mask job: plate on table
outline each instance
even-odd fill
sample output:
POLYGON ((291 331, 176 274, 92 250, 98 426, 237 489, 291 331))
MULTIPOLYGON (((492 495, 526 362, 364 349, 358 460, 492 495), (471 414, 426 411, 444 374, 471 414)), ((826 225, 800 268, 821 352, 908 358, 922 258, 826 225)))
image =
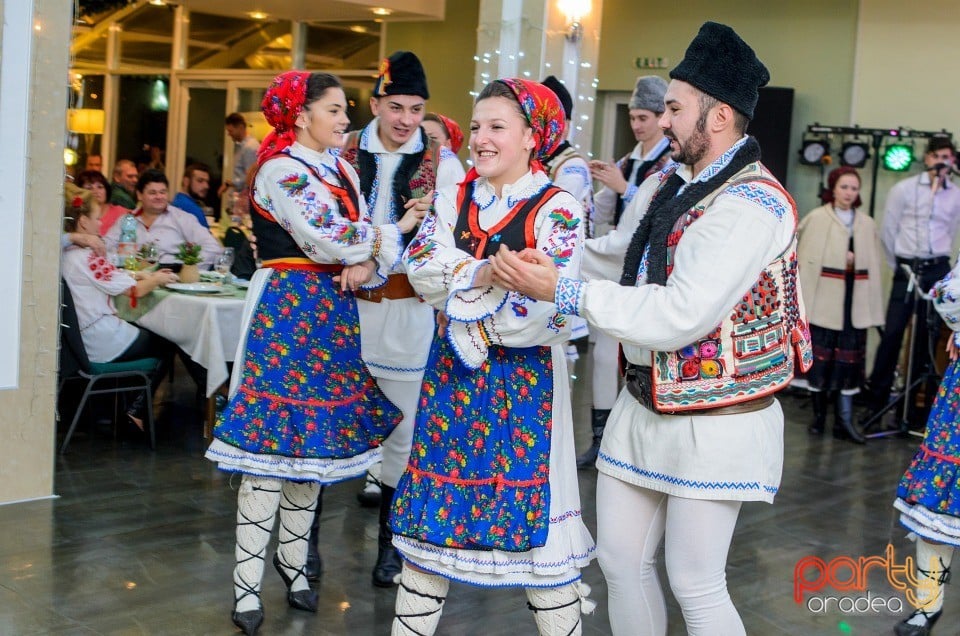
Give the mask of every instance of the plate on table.
POLYGON ((184 293, 201 294, 218 294, 224 291, 223 286, 218 284, 202 282, 196 283, 181 283, 170 283, 166 285, 167 289, 184 293))

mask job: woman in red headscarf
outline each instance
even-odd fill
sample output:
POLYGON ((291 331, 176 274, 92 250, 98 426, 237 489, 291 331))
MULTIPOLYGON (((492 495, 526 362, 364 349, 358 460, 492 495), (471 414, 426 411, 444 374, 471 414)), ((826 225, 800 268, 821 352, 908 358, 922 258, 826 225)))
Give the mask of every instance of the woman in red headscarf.
POLYGON ((824 432, 827 407, 831 391, 836 393, 834 437, 864 443, 865 439, 853 422, 853 397, 863 382, 866 355, 867 329, 884 324, 883 301, 881 284, 883 251, 877 226, 872 218, 860 210, 860 176, 854 168, 846 166, 835 169, 828 174, 828 185, 821 196, 824 204, 805 215, 798 227, 798 249, 799 277, 811 331, 814 360, 807 377, 811 393, 814 420, 807 430, 817 436, 824 432))
POLYGON ((565 377, 564 344, 569 338, 569 327, 552 303, 539 302, 494 286, 488 258, 501 249, 538 249, 551 256, 557 268, 569 276, 578 273, 583 230, 582 209, 570 194, 552 186, 540 163, 563 140, 563 109, 555 94, 536 82, 508 78, 490 83, 477 97, 471 123, 471 153, 475 166, 460 185, 442 189, 406 255, 410 281, 425 301, 443 312, 427 365, 409 463, 395 493, 392 521, 394 543, 405 558, 397 601, 393 634, 432 634, 436 628, 450 579, 485 587, 525 587, 540 634, 580 634, 581 601, 580 571, 593 557, 594 543, 581 518, 576 472, 569 387, 565 377))
POLYGON ((452 119, 441 114, 432 112, 426 114, 421 125, 426 131, 429 137, 440 145, 445 146, 451 149, 453 153, 457 154, 462 146, 464 138, 463 132, 458 124, 452 119))
POLYGON ((317 594, 310 590, 304 570, 310 528, 320 486, 360 476, 379 459, 380 444, 400 419, 401 413, 383 396, 360 358, 359 320, 353 291, 363 285, 376 286, 386 279, 380 273, 401 257, 401 235, 416 226, 418 210, 409 213, 396 224, 373 227, 359 193, 356 173, 332 151, 343 144, 348 129, 347 102, 338 78, 328 74, 291 71, 277 77, 263 99, 262 111, 274 129, 261 144, 250 196, 254 231, 263 265, 252 278, 244 314, 246 335, 237 354, 228 403, 214 431, 214 440, 205 455, 223 470, 244 474, 238 496, 234 623, 249 635, 264 621, 260 593, 265 553, 278 507, 280 511, 279 545, 273 563, 288 588, 287 602, 296 609, 317 611, 317 594))

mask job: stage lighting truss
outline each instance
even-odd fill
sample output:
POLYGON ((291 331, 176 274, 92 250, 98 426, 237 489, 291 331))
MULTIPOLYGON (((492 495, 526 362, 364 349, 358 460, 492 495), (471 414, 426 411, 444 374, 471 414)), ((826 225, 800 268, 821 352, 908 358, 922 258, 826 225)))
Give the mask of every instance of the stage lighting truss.
POLYGON ((908 171, 914 159, 913 149, 912 145, 898 141, 887 145, 882 156, 882 167, 886 170, 896 172, 908 171))
POLYGON ((806 165, 823 165, 825 158, 829 156, 830 147, 829 140, 818 138, 808 138, 803 140, 800 150, 800 163, 806 165))
POLYGON ((858 168, 863 167, 866 163, 870 156, 870 149, 869 142, 857 140, 854 140, 843 143, 840 153, 840 165, 858 168))

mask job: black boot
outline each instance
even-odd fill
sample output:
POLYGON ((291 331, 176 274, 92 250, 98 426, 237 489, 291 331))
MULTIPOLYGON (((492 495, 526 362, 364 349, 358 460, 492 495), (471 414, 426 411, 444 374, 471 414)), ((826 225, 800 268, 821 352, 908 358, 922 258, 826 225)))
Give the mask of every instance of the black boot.
POLYGON ((835 407, 835 419, 833 431, 833 436, 838 439, 848 439, 857 444, 864 444, 866 439, 860 431, 854 426, 853 419, 853 396, 839 393, 837 399, 835 407))
POLYGON ((402 560, 398 552, 392 543, 393 534, 389 524, 389 516, 395 489, 381 483, 381 498, 379 516, 378 549, 378 557, 372 573, 372 581, 374 586, 386 588, 394 587, 396 584, 395 580, 402 571, 402 560))
POLYGON ((808 427, 808 432, 813 435, 822 435, 825 429, 825 425, 828 396, 827 391, 810 391, 810 397, 813 410, 814 420, 812 424, 808 427))
POLYGON ((577 468, 580 469, 594 467, 599 451, 602 437, 608 417, 611 411, 610 409, 591 409, 593 439, 591 446, 580 456, 576 459, 577 468))
POLYGON ((306 577, 310 582, 315 582, 319 580, 322 572, 322 560, 319 551, 318 543, 320 518, 322 513, 322 505, 324 490, 321 486, 318 497, 315 513, 311 527, 308 542, 308 550, 306 564, 304 569, 306 577))

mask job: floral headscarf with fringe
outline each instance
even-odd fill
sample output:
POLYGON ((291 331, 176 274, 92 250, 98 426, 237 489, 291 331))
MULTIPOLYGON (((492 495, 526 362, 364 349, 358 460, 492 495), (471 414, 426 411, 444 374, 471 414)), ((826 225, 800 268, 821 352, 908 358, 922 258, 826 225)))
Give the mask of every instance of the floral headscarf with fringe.
POLYGON ((517 78, 508 78, 495 80, 506 85, 514 94, 533 132, 534 141, 536 145, 534 157, 537 161, 549 157, 564 140, 566 129, 565 116, 562 104, 554 92, 538 82, 517 78))
POLYGON ((307 82, 311 73, 300 71, 288 71, 277 76, 264 96, 260 107, 266 120, 274 129, 264 139, 259 148, 257 158, 260 165, 265 161, 291 145, 296 139, 295 123, 306 102, 307 82))

